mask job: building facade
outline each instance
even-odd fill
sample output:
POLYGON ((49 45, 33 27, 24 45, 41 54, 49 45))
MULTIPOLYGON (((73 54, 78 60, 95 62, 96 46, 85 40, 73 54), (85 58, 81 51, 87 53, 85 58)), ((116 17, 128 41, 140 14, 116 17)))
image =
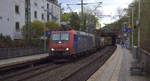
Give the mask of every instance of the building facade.
MULTIPOLYGON (((5 36, 9 36, 13 39, 20 39, 22 38, 21 31, 22 26, 25 25, 26 19, 26 0, 1 0, 0 3, 0 33, 1 33, 5 36)), ((60 24, 60 15, 61 9, 59 5, 58 6, 58 1, 56 0, 27 0, 30 1, 30 20, 33 21, 38 20, 43 22, 52 21, 56 22, 60 24)))

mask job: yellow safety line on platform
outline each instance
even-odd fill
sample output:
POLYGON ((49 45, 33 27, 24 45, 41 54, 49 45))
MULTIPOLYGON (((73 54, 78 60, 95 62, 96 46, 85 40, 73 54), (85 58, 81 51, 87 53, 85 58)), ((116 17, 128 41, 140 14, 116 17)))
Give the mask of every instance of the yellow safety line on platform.
POLYGON ((113 73, 112 77, 110 81, 118 81, 119 77, 120 70, 121 68, 122 61, 123 55, 122 57, 123 53, 123 49, 119 48, 121 49, 117 51, 119 51, 119 54, 121 54, 119 58, 119 60, 115 70, 113 73))
POLYGON ((98 76, 100 76, 100 73, 101 75, 104 70, 115 57, 117 55, 116 51, 117 53, 118 48, 118 46, 116 50, 114 53, 106 62, 98 71, 94 73, 95 74, 91 76, 87 81, 95 81, 98 76))

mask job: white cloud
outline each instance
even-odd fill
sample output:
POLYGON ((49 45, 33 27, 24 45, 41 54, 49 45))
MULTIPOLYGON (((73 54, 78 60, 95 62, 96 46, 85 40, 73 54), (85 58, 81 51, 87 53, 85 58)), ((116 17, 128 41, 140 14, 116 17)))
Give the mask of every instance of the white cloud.
MULTIPOLYGON (((102 11, 104 15, 108 15, 115 16, 118 14, 116 13, 118 8, 123 8, 121 9, 129 7, 127 6, 134 0, 105 0, 103 3, 102 11)), ((110 18, 106 17, 108 18, 104 18, 100 20, 102 25, 103 26, 105 25, 103 24, 107 24, 115 21, 115 19, 110 18)))
MULTIPOLYGON (((118 8, 123 8, 121 9, 129 7, 127 6, 134 0, 84 0, 85 3, 93 3, 102 1, 103 2, 102 7, 102 8, 97 9, 100 10, 104 15, 108 15, 115 16, 118 8)), ((103 27, 105 23, 107 24, 115 21, 116 20, 108 17, 104 18, 103 18, 99 20, 102 25, 103 27)), ((81 0, 62 0, 63 2, 70 3, 80 3, 81 0)), ((80 6, 71 6, 72 10, 78 12, 81 10, 80 6)), ((68 11, 68 9, 67 8, 64 4, 66 11, 68 11)), ((92 6, 95 6, 93 5, 89 5, 92 9, 92 6)), ((84 7, 89 7, 87 6, 86 6, 84 7)))

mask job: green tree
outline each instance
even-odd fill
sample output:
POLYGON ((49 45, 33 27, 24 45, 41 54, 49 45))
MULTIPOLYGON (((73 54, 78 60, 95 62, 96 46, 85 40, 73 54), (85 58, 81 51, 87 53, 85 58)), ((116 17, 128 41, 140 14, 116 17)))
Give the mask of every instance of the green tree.
MULTIPOLYGON (((31 38, 35 38, 40 37, 44 35, 44 23, 43 23, 40 21, 35 21, 31 22, 31 27, 29 32, 31 32, 31 38)), ((26 30, 25 29, 26 25, 25 24, 22 28, 22 35, 25 37, 26 30)))
POLYGON ((128 18, 124 16, 125 17, 123 17, 116 21, 110 24, 108 24, 104 27, 107 29, 111 29, 120 30, 118 31, 122 32, 122 26, 124 25, 121 25, 125 22, 128 22, 128 18))
POLYGON ((70 25, 73 29, 78 30, 80 29, 80 18, 78 14, 76 13, 70 13, 72 14, 70 18, 70 25))
POLYGON ((49 31, 54 31, 59 30, 60 26, 58 23, 52 22, 50 21, 46 23, 46 27, 47 27, 49 31))
MULTIPOLYGON (((98 17, 97 19, 96 15, 94 15, 91 13, 89 13, 93 11, 91 10, 86 10, 88 11, 85 10, 83 14, 83 18, 82 16, 83 20, 79 22, 83 24, 81 28, 82 32, 83 31, 87 30, 87 28, 93 29, 96 29, 96 24, 98 21, 98 17), (93 24, 92 28, 90 28, 92 27, 88 25, 93 24)), ((80 12, 79 15, 80 19, 82 15, 81 14, 80 12)))
POLYGON ((69 22, 70 18, 70 13, 65 13, 61 15, 61 21, 69 22))
MULTIPOLYGON (((82 29, 80 30, 85 31, 87 28, 89 24, 89 23, 93 23, 96 24, 98 22, 98 18, 95 17, 97 16, 90 14, 88 13, 90 12, 84 12, 83 17, 83 21, 81 21, 81 13, 77 14, 79 13, 73 12, 71 13, 65 13, 61 15, 62 21, 67 22, 69 23, 65 25, 67 26, 65 27, 69 27, 69 29, 79 30, 82 29), (82 23, 82 27, 81 25, 82 23)), ((96 29, 96 25, 95 24, 95 29, 96 29)))
MULTIPOLYGON (((82 31, 89 30, 87 31, 92 33, 94 29, 95 30, 96 29, 96 25, 98 22, 98 17, 97 19, 96 14, 97 16, 102 14, 101 11, 97 10, 93 10, 92 8, 84 8, 83 17, 83 21, 80 22, 83 22, 82 30, 84 30, 82 31)), ((79 15, 81 16, 81 12, 79 15)))

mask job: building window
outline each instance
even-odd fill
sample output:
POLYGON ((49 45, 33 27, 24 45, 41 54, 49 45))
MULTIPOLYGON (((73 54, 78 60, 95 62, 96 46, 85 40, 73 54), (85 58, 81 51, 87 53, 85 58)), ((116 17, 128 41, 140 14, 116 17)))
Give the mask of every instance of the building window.
POLYGON ((18 15, 19 13, 19 6, 17 5, 15 5, 15 11, 18 15))
POLYGON ((42 9, 44 9, 44 6, 41 6, 42 9))
POLYGON ((43 17, 40 19, 44 20, 44 14, 43 13, 41 17, 43 17))
POLYGON ((0 20, 3 19, 2 15, 1 17, 0 15, 0 20))
POLYGON ((34 5, 37 6, 39 5, 35 2, 34 5))
POLYGON ((34 17, 37 18, 37 11, 34 12, 34 17))
POLYGON ((19 22, 16 22, 16 31, 19 32, 20 30, 19 22))
POLYGON ((47 9, 49 9, 49 4, 47 4, 47 9))

